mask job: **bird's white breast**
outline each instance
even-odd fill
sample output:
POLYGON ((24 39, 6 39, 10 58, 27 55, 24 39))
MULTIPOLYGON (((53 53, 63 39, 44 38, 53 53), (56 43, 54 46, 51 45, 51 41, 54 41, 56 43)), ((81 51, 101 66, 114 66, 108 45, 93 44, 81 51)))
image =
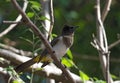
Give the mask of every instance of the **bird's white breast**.
POLYGON ((60 37, 59 41, 56 43, 58 45, 53 46, 53 50, 54 50, 58 59, 59 59, 66 54, 66 53, 68 49, 64 43, 62 38, 64 37, 60 37))

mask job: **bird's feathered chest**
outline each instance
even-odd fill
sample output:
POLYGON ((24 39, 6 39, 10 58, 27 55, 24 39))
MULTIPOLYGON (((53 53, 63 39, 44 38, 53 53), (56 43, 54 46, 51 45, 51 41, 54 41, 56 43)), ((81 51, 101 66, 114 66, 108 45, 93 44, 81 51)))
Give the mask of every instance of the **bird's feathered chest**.
MULTIPOLYGON (((52 46, 54 51, 55 51, 57 58, 59 59, 66 54, 67 50, 72 46, 73 42, 73 36, 61 36, 56 38, 51 42, 51 46, 52 46)), ((41 58, 45 56, 47 56, 48 52, 47 50, 44 50, 41 55, 41 58)), ((50 57, 49 55, 48 57, 50 57)))
POLYGON ((73 42, 73 39, 71 37, 65 36, 61 36, 63 37, 59 37, 57 42, 56 45, 53 46, 53 50, 54 50, 57 56, 58 59, 59 57, 59 59, 66 54, 67 51, 71 46, 73 42))

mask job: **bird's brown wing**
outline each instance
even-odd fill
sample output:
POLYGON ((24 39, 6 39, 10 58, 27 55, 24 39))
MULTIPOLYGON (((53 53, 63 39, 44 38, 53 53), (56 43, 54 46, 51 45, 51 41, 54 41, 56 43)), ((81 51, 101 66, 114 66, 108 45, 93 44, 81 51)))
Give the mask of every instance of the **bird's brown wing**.
MULTIPOLYGON (((48 56, 48 52, 46 48, 41 54, 41 56, 39 58, 38 62, 40 62, 44 57, 48 56)), ((56 43, 57 45, 58 40, 59 42, 59 37, 57 37, 53 39, 50 44, 51 44, 52 48, 56 43)))

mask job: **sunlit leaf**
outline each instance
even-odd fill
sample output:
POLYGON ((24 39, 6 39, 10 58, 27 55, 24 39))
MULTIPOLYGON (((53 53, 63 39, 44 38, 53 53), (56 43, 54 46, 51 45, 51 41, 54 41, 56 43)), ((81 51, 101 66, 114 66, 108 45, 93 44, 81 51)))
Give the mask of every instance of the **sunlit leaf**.
POLYGON ((57 37, 57 34, 51 34, 50 37, 51 41, 52 40, 57 37))
POLYGON ((32 12, 28 12, 27 15, 30 19, 31 18, 34 16, 34 13, 32 12))
POLYGON ((28 1, 33 5, 35 5, 40 7, 41 6, 39 2, 35 1, 28 1))
POLYGON ((73 56, 71 51, 70 48, 67 52, 68 57, 71 59, 73 59, 73 56))
POLYGON ((73 61, 70 59, 66 58, 62 58, 62 64, 63 64, 67 67, 73 67, 74 65, 73 61))
POLYGON ((52 34, 52 37, 57 37, 57 35, 56 34, 52 34))
POLYGON ((81 71, 79 71, 80 77, 81 77, 83 81, 89 80, 90 79, 88 75, 81 71))
POLYGON ((111 76, 113 79, 117 79, 120 78, 115 75, 111 74, 111 76))
POLYGON ((39 2, 35 1, 28 1, 33 5, 31 7, 38 11, 40 11, 41 6, 39 2))
POLYGON ((32 5, 31 7, 37 10, 38 11, 40 11, 40 8, 38 6, 32 5))
POLYGON ((46 20, 50 21, 50 19, 46 18, 48 17, 42 16, 37 19, 42 20, 44 20, 42 21, 46 20))
POLYGON ((96 77, 92 78, 89 79, 91 80, 95 83, 107 83, 105 81, 101 80, 100 80, 96 77))
POLYGON ((11 83, 26 83, 21 80, 15 80, 11 83))

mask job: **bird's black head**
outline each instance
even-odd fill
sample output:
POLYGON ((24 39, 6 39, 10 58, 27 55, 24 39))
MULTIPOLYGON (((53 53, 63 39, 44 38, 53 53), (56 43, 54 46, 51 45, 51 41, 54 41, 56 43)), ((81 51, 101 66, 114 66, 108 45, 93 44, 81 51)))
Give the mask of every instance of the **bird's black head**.
POLYGON ((62 30, 62 35, 69 35, 73 34, 77 27, 78 26, 72 26, 64 25, 63 29, 62 30))

